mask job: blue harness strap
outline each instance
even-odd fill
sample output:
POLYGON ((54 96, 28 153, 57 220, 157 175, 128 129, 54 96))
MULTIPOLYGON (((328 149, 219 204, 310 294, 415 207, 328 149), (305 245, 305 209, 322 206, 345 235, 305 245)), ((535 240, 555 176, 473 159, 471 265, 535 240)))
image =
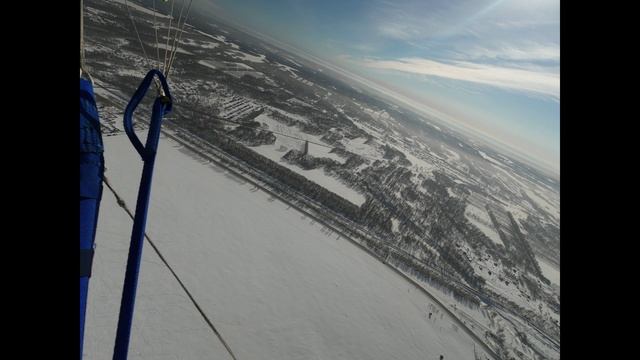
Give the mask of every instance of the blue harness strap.
POLYGON ((100 202, 102 195, 102 182, 104 169, 103 146, 97 107, 91 82, 81 77, 80 82, 80 122, 79 126, 80 164, 80 299, 80 358, 82 358, 83 340, 89 280, 93 256, 93 252, 100 202))
POLYGON ((166 80, 160 71, 154 69, 149 71, 139 86, 126 108, 124 115, 124 125, 125 131, 131 142, 143 160, 143 170, 139 188, 124 283, 113 356, 113 360, 123 360, 127 359, 138 278, 139 274, 151 186, 154 165, 163 117, 172 110, 172 100, 166 80), (155 99, 152 110, 152 115, 145 145, 140 141, 133 128, 132 119, 133 113, 148 91, 154 76, 158 77, 165 95, 160 95, 155 99))

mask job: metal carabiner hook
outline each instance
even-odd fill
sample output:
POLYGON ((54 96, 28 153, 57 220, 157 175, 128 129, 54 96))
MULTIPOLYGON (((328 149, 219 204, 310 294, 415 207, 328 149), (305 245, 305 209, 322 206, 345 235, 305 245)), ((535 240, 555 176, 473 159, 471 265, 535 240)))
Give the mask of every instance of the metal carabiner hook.
POLYGON ((151 151, 155 152, 157 144, 157 138, 159 135, 160 124, 164 115, 170 112, 172 108, 172 100, 166 79, 162 73, 156 69, 152 69, 147 74, 134 94, 131 99, 125 110, 124 117, 124 129, 131 142, 143 159, 145 161, 146 154, 151 151), (134 131, 132 119, 133 113, 147 92, 155 75, 157 75, 162 89, 155 101, 153 107, 152 114, 146 146, 144 146, 134 131))

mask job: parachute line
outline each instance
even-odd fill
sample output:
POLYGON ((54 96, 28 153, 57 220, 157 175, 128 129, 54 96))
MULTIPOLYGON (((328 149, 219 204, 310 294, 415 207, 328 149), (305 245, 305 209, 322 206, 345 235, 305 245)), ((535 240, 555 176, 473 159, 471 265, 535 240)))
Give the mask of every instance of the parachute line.
POLYGON ((127 0, 125 0, 125 3, 128 15, 133 25, 134 30, 138 39, 147 63, 151 62, 150 61, 147 55, 144 45, 142 41, 135 22, 131 13, 127 0))
MULTIPOLYGON (((207 324, 221 342, 231 357, 235 360, 237 360, 235 355, 220 333, 206 314, 183 282, 162 254, 156 245, 145 232, 144 237, 150 245, 156 254, 173 276, 207 324)), ((132 220, 134 220, 134 216, 123 199, 122 199, 109 182, 107 176, 103 175, 103 181, 104 183, 114 196, 118 205, 127 213, 132 220)))
POLYGON ((169 24, 168 28, 167 39, 165 47, 164 63, 163 65, 162 72, 166 74, 167 61, 167 57, 169 46, 170 37, 172 21, 173 17, 173 13, 175 1, 172 1, 171 12, 169 19, 169 24))
MULTIPOLYGON (((173 36, 173 42, 171 43, 171 47, 170 51, 168 46, 170 41, 169 40, 171 39, 167 39, 167 49, 165 49, 166 64, 164 74, 166 79, 166 72, 167 72, 171 56, 172 56, 174 46, 176 46, 176 43, 175 43, 180 26, 180 21, 181 21, 184 8, 184 4, 185 2, 183 0, 181 7, 178 19, 177 20, 176 30, 174 35, 173 36)), ((171 31, 171 26, 170 29, 171 31)))
POLYGON ((84 44, 84 15, 83 4, 83 0, 81 0, 80 3, 80 56, 80 65, 81 73, 84 66, 85 57, 84 44))
POLYGON ((156 5, 155 0, 153 0, 153 24, 155 35, 156 44, 157 64, 158 69, 160 70, 160 61, 159 48, 158 31, 158 27, 156 21, 156 5))
POLYGON ((182 26, 180 26, 180 21, 182 18, 182 14, 184 6, 184 1, 181 8, 180 17, 179 15, 178 24, 172 47, 167 69, 165 73, 165 77, 168 77, 170 71, 176 55, 177 53, 178 43, 182 36, 190 10, 192 4, 192 0, 190 0, 187 10, 187 12, 182 23, 182 26))

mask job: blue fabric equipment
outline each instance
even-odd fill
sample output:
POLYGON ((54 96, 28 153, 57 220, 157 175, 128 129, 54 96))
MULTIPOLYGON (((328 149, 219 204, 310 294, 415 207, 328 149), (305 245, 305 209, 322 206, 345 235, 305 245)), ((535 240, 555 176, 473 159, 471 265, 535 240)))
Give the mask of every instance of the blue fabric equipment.
POLYGON ((80 205, 80 358, 82 358, 84 327, 89 281, 93 256, 95 235, 102 191, 102 183, 104 168, 103 147, 98 112, 95 100, 92 83, 84 78, 80 78, 80 205))
POLYGON ((113 358, 115 360, 126 360, 128 352, 138 278, 141 260, 153 170, 158 144, 163 116, 169 113, 172 108, 172 100, 166 80, 162 73, 157 68, 148 72, 127 106, 124 115, 124 126, 126 133, 134 147, 142 158, 144 164, 139 189, 128 257, 116 336, 113 358), (152 115, 147 136, 146 145, 143 145, 135 133, 133 128, 132 119, 133 113, 144 97, 152 82, 156 75, 164 91, 155 99, 152 110, 152 115))

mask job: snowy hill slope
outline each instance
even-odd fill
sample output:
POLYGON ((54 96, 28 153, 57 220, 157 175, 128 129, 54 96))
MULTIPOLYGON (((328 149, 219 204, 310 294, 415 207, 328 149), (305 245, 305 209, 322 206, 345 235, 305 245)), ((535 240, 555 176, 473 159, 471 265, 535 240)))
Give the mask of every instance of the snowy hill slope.
MULTIPOLYGON (((441 353, 448 359, 474 359, 474 341, 439 310, 428 320, 427 313, 432 301, 391 270, 356 247, 261 191, 252 191, 252 186, 210 164, 204 164, 170 139, 162 138, 156 164, 147 231, 218 329, 239 359, 437 359, 441 353)), ((225 359, 229 356, 149 245, 145 243, 130 352, 132 359, 225 359)), ((90 286, 85 347, 86 359, 111 359, 129 239, 132 221, 105 187, 98 227, 96 257, 90 286)), ((134 208, 142 163, 124 135, 105 137, 107 176, 129 207, 134 208)))

